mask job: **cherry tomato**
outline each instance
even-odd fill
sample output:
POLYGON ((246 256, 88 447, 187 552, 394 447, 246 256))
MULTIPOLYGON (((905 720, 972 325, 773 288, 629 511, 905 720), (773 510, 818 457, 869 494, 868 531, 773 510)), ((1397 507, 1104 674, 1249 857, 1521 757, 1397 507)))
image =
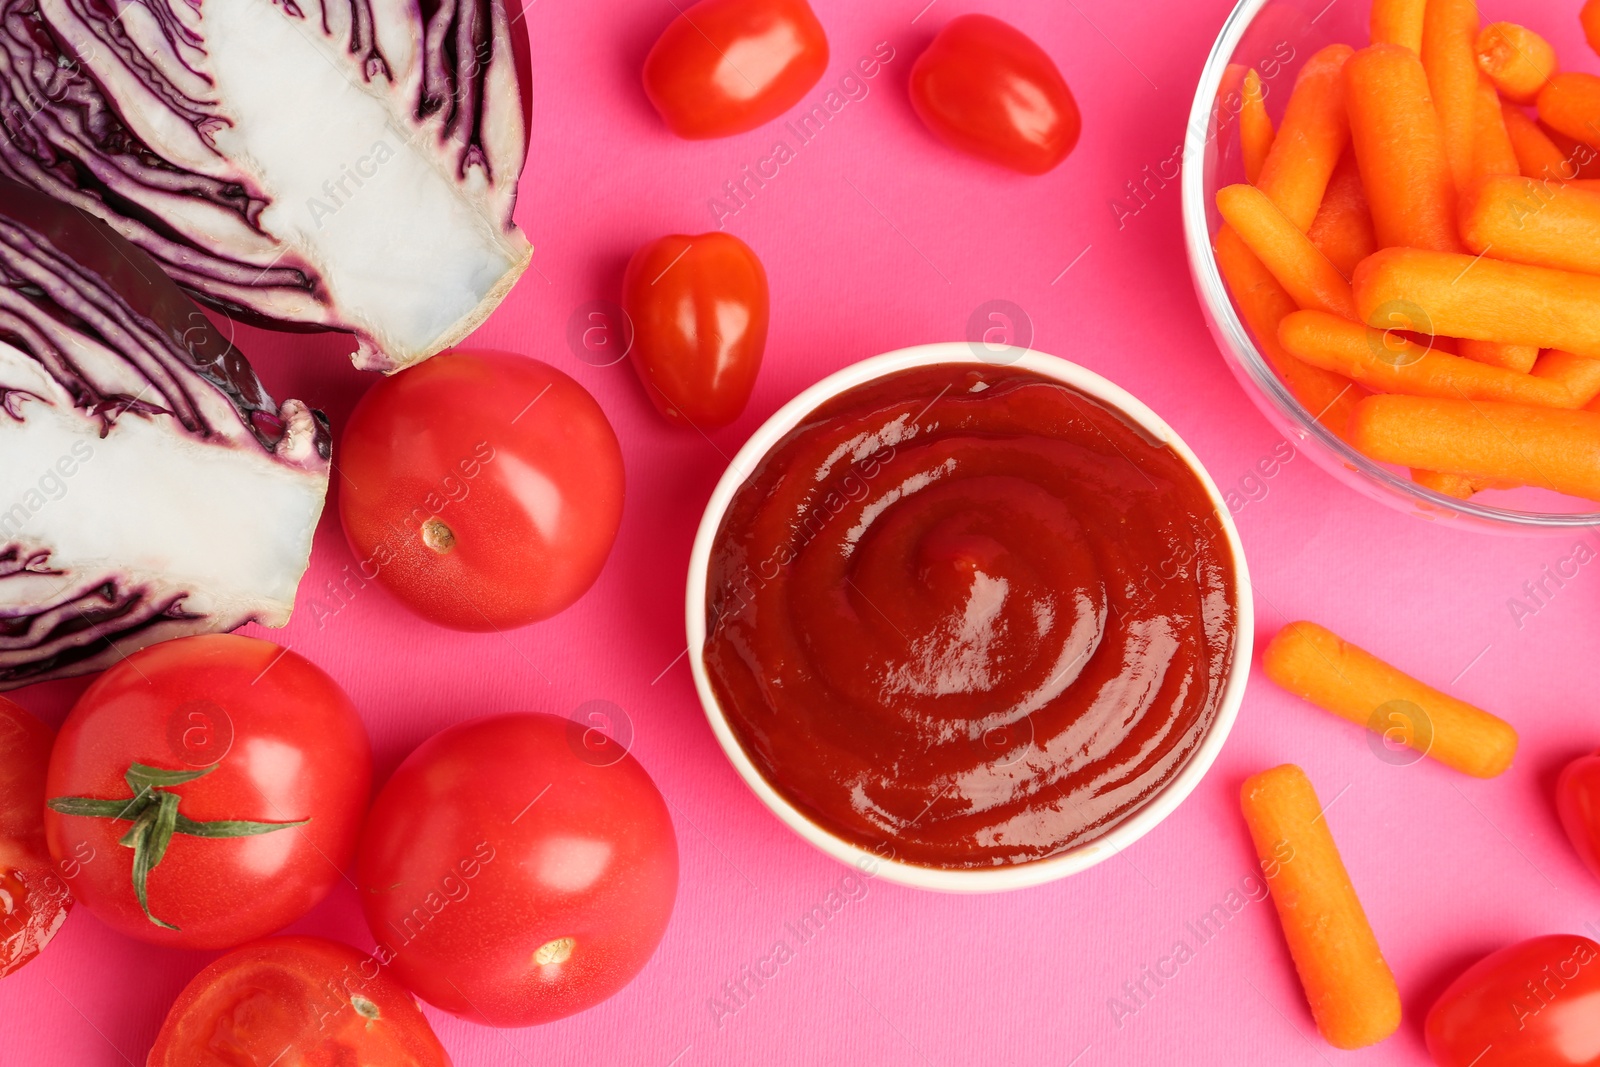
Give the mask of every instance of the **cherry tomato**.
POLYGON ((1600 752, 1576 759, 1564 769, 1558 780, 1556 793, 1560 820, 1577 853, 1595 875, 1600 879, 1600 752))
POLYGON ((509 714, 482 718, 448 728, 420 745, 397 770, 374 804, 358 858, 357 879, 366 916, 378 944, 375 952, 412 991, 440 1008, 491 1026, 524 1026, 547 1022, 587 1009, 617 992, 641 970, 662 938, 676 897, 678 848, 665 802, 644 770, 619 744, 571 721, 548 715, 509 714))
POLYGON ((272 937, 240 947, 210 963, 187 984, 170 1009, 147 1060, 147 1067, 225 1067, 292 1063, 296 1067, 449 1067, 450 1060, 413 998, 375 959, 343 944, 315 937, 272 937), (292 1047, 293 1057, 282 1056, 292 1047))
POLYGON ((363 579, 377 579, 411 609, 438 624, 464 631, 504 630, 546 619, 566 609, 584 594, 598 577, 616 536, 622 512, 624 477, 621 451, 612 428, 594 398, 572 378, 543 362, 507 353, 450 352, 374 384, 350 417, 338 461, 341 519, 363 579))
POLYGON ((1427 1047, 1438 1067, 1595 1067, 1600 1064, 1600 944, 1578 935, 1555 935, 1536 938, 1496 951, 1471 967, 1446 989, 1428 1014, 1425 1026, 1427 1047))
POLYGON ((1033 40, 1008 24, 987 15, 968 14, 949 21, 914 64, 910 77, 912 107, 929 129, 959 150, 1026 174, 1040 175, 1059 165, 1076 146, 1081 126, 1080 113, 1070 90, 1053 61, 1033 40))
POLYGON ((669 24, 646 58, 643 75, 646 94, 674 133, 688 139, 708 139, 746 132, 771 121, 795 105, 820 79, 828 64, 829 50, 825 32, 806 0, 702 0, 686 9, 669 24))
POLYGON ((761 364, 769 324, 769 294, 765 270, 753 251, 743 242, 729 234, 715 232, 694 236, 669 235, 642 247, 631 259, 623 282, 623 305, 634 327, 633 363, 655 407, 671 422, 703 429, 725 426, 740 417, 748 402, 761 364))
POLYGON ((78 900, 106 924, 132 937, 178 947, 224 949, 275 931, 308 911, 332 889, 352 853, 372 786, 369 741, 350 701, 334 681, 303 657, 267 641, 227 634, 174 639, 136 652, 103 674, 85 691, 64 722, 51 757, 46 785, 45 828, 49 849, 78 900))
POLYGON ((46 845, 44 826, 45 779, 55 732, 10 700, 0 697, 0 978, 10 974, 38 955, 59 930, 73 902, 65 884, 56 872, 46 845))

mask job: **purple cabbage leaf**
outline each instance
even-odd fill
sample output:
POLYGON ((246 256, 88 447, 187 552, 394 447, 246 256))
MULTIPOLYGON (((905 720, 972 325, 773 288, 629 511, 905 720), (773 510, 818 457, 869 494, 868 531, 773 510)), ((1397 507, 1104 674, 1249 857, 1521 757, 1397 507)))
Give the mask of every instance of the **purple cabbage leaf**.
POLYGON ((173 637, 230 630, 251 621, 274 627, 287 623, 326 496, 331 438, 324 418, 299 401, 273 402, 239 351, 148 257, 90 216, 29 189, 0 180, 0 689, 102 669, 138 648, 173 637))
POLYGON ((179 285, 230 314, 296 328, 342 330, 356 335, 355 365, 391 373, 457 343, 480 324, 507 293, 530 261, 531 247, 511 218, 526 148, 522 90, 503 0, 0 0, 0 173, 96 215, 156 259, 179 285))

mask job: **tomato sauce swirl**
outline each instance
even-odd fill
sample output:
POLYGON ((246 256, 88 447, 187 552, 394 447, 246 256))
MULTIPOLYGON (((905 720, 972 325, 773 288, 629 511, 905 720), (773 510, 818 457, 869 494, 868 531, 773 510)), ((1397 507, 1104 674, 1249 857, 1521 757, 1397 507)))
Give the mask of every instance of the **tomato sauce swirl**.
POLYGON ((816 409, 769 451, 729 504, 711 552, 707 582, 707 635, 701 655, 718 702, 739 743, 771 785, 807 817, 841 838, 909 863, 940 868, 979 868, 1039 860, 1100 837, 1146 803, 1184 768, 1218 714, 1235 646, 1237 610, 1232 552, 1212 497, 1187 461, 1125 416, 1081 391, 1030 371, 969 364, 940 364, 895 373, 846 391, 816 409))

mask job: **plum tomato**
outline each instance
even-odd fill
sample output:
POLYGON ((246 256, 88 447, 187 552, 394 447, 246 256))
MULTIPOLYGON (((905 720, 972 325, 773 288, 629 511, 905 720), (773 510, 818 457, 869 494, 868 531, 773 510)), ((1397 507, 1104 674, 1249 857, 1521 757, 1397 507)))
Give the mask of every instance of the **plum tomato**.
POLYGON ((663 936, 677 892, 678 852, 667 805, 642 766, 613 739, 589 736, 572 721, 545 714, 502 714, 456 724, 425 741, 402 763, 376 799, 360 848, 356 879, 376 947, 373 954, 412 991, 435 1006, 480 1023, 511 1028, 548 1022, 590 1008, 620 990, 643 968, 663 936))
POLYGON ((620 525, 624 491, 623 461, 616 435, 594 398, 572 378, 544 362, 508 353, 450 351, 374 384, 350 416, 337 460, 340 517, 363 580, 377 580, 412 610, 438 624, 458 630, 485 632, 521 627, 551 617, 575 603, 598 578, 620 525))
POLYGON ((1081 126, 1080 114, 1072 94, 1054 62, 1033 40, 1005 22, 987 15, 971 14, 956 17, 943 27, 913 66, 909 79, 912 107, 928 128, 955 148, 1025 174, 1042 175, 1060 164, 1077 144, 1081 126))
POLYGON ((233 1067, 246 1064, 291 1064, 303 1067, 450 1067, 450 1060, 412 996, 371 957, 341 943, 314 937, 291 936, 269 938, 244 945, 211 962, 183 988, 163 1023, 147 1061, 147 1067, 233 1067), (282 1056, 291 1047, 295 1055, 282 1056))
POLYGON ((769 325, 769 291, 764 267, 751 249, 736 236, 713 231, 699 236, 670 235, 643 246, 631 259, 623 282, 623 306, 634 327, 632 362, 653 403, 665 418, 677 424, 705 429, 726 426, 737 419, 748 403, 762 360, 769 325))
POLYGON ((1437 1067, 1595 1067, 1600 1064, 1600 944, 1579 935, 1555 935, 1535 938, 1500 950, 1475 963, 1444 991, 1427 1016, 1425 1030, 1427 1047, 1437 1067))
POLYGON ((352 854, 372 787, 369 739, 348 697, 327 674, 291 650, 254 638, 221 633, 178 639, 143 648, 103 674, 86 690, 67 716, 53 750, 46 782, 45 831, 49 849, 77 901, 118 932, 156 943, 195 949, 226 949, 275 931, 306 913, 332 889, 352 854))
POLYGON ((1556 793, 1560 820, 1578 855, 1595 875, 1600 879, 1600 752, 1578 758, 1566 767, 1558 779, 1556 793))
POLYGON ((38 955, 59 930, 73 902, 62 878, 57 874, 46 844, 44 828, 45 779, 55 732, 10 700, 0 697, 0 925, 0 978, 10 974, 38 955))
POLYGON ((750 131, 776 118, 796 104, 818 81, 828 66, 829 50, 825 32, 806 0, 701 0, 684 10, 669 24, 646 58, 642 75, 647 96, 673 132, 686 139, 716 138, 750 131))

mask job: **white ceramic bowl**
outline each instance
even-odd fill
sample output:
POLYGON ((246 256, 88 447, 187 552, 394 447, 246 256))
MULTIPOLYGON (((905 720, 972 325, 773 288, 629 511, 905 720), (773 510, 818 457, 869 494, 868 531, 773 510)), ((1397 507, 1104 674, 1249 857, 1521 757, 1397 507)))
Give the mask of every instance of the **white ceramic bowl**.
POLYGON ((746 784, 788 827, 825 853, 872 876, 923 889, 953 892, 995 892, 1037 885, 1081 872, 1126 848, 1156 826, 1190 794, 1213 763, 1230 732, 1243 697, 1251 659, 1254 629, 1248 572, 1239 537, 1216 485, 1188 447, 1162 419, 1129 393, 1091 371, 1061 359, 1030 350, 987 348, 979 352, 966 341, 918 346, 874 357, 851 365, 808 388, 773 415, 744 445, 714 490, 700 524, 690 560, 687 593, 688 654, 697 692, 719 744, 746 784), (707 573, 714 542, 732 498, 766 453, 816 407, 841 393, 869 381, 913 367, 956 363, 1010 366, 1061 381, 1121 411, 1186 460, 1207 491, 1220 518, 1233 557, 1237 622, 1233 660, 1215 720, 1185 765, 1162 790, 1102 837, 1050 858, 1000 867, 973 869, 934 868, 885 859, 822 828, 797 809, 764 778, 736 738, 711 687, 703 659, 707 573))

